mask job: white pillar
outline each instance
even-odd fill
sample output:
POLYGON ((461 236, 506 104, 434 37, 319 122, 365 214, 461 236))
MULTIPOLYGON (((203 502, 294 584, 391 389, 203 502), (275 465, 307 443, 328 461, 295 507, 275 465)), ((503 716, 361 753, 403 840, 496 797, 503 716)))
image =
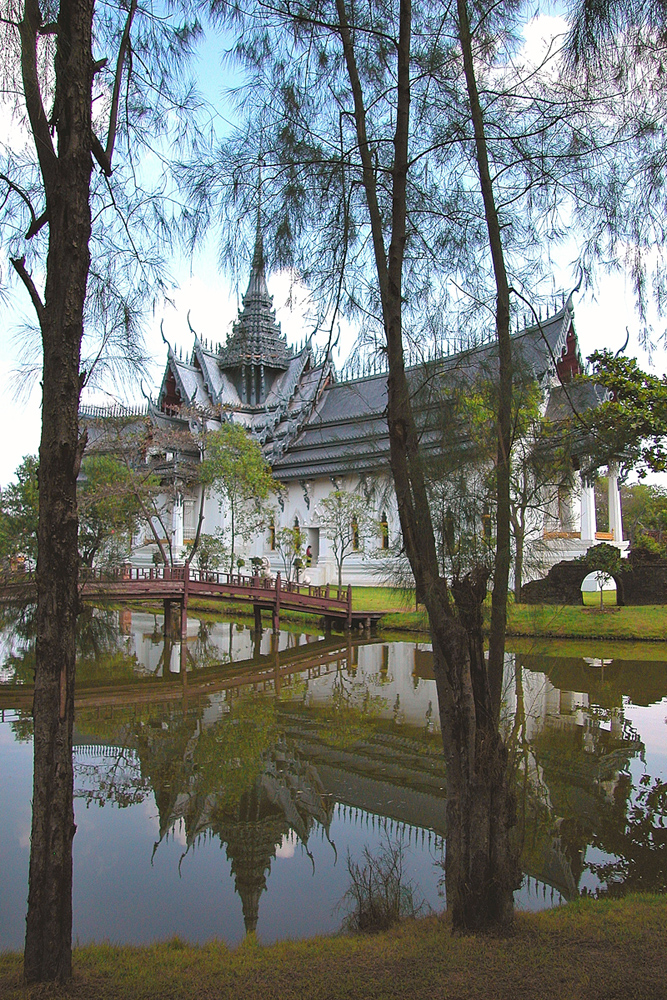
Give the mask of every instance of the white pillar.
POLYGON ((609 516, 609 526, 610 532, 613 536, 613 540, 617 543, 623 541, 622 518, 621 509, 620 490, 618 482, 618 465, 615 463, 610 463, 608 467, 608 494, 609 516))
POLYGON ((183 546, 183 500, 181 495, 177 493, 172 512, 172 550, 176 556, 176 550, 180 551, 183 546))
POLYGON ((596 532, 596 517, 594 487, 593 482, 582 475, 581 510, 581 540, 594 543, 596 532))

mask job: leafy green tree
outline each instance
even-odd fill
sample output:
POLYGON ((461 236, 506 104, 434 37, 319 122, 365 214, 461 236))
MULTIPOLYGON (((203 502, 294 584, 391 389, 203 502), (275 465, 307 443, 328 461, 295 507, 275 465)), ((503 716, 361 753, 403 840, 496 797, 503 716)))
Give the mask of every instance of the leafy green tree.
POLYGON ((223 540, 219 534, 213 534, 201 533, 200 536, 198 549, 196 555, 198 568, 204 572, 216 570, 222 561, 228 559, 228 552, 223 540))
POLYGON ((223 536, 228 547, 230 572, 234 572, 235 559, 238 540, 249 541, 266 523, 270 515, 270 499, 279 489, 264 458, 259 444, 251 438, 244 427, 232 423, 224 423, 220 430, 207 435, 205 457, 199 468, 199 480, 204 491, 211 491, 222 501, 224 519, 223 536))
MULTIPOLYGON (((482 371, 470 382, 464 377, 454 386, 447 385, 441 400, 439 432, 441 436, 437 455, 429 463, 429 489, 443 565, 454 577, 459 578, 476 564, 491 566, 493 561, 496 490, 496 438, 494 416, 497 406, 497 389, 490 371, 482 371)), ((520 598, 527 547, 531 537, 541 537, 545 517, 558 499, 559 491, 571 487, 573 469, 570 454, 571 435, 569 425, 556 427, 543 417, 543 393, 533 374, 515 357, 510 462, 510 520, 512 539, 515 600, 520 598)))
POLYGON ((633 468, 641 478, 649 472, 663 472, 667 470, 667 376, 657 376, 641 371, 636 359, 623 356, 617 357, 606 351, 591 354, 592 370, 584 379, 609 391, 610 397, 578 419, 579 428, 585 430, 590 466, 594 468, 612 459, 619 461, 627 468, 633 468))
POLYGON ((620 551, 616 546, 605 543, 601 543, 588 549, 584 561, 590 570, 596 574, 596 578, 600 591, 600 610, 604 608, 603 595, 603 586, 609 577, 613 577, 619 573, 621 568, 621 556, 620 551))
POLYGON ((338 570, 338 586, 342 587, 342 572, 345 559, 354 552, 363 552, 370 537, 379 535, 379 524, 373 516, 370 503, 361 494, 340 489, 335 489, 319 503, 320 527, 330 544, 338 570))
POLYGON ((92 454, 84 458, 78 489, 79 517, 79 546, 83 563, 91 567, 101 549, 114 537, 129 553, 132 537, 137 527, 141 513, 141 508, 135 487, 135 477, 131 469, 109 454, 92 454))
POLYGON ((280 528, 275 535, 276 547, 281 556, 287 579, 292 580, 295 569, 299 569, 303 563, 304 541, 304 533, 298 525, 291 526, 287 525, 280 528))
MULTIPOLYGON (((359 5, 346 0, 308 1, 295 10, 290 3, 276 2, 258 18, 256 9, 234 8, 239 35, 237 49, 252 77, 251 117, 235 145, 227 192, 248 202, 242 179, 250 158, 271 151, 278 255, 304 260, 307 252, 334 307, 360 305, 376 349, 385 351, 389 367, 387 413, 391 466, 404 547, 430 622, 449 781, 447 895, 456 928, 500 927, 510 921, 518 868, 510 834, 514 814, 513 793, 506 776, 506 752, 498 727, 501 698, 511 545, 509 467, 512 401, 511 294, 522 280, 511 266, 539 244, 525 208, 537 204, 547 126, 542 112, 556 105, 534 100, 535 73, 504 88, 508 48, 518 9, 459 1, 452 7, 417 6, 403 0, 392 8, 381 2, 359 5), (487 308, 495 320, 497 401, 495 414, 496 480, 494 571, 489 659, 483 656, 480 609, 488 574, 462 581, 454 596, 441 570, 428 498, 422 440, 413 405, 414 388, 406 373, 410 345, 422 349, 443 335, 443 299, 431 293, 453 275, 463 276, 463 295, 487 308), (538 134, 541 151, 528 152, 538 134), (505 123, 513 121, 511 141, 505 123)), ((196 198, 211 185, 202 176, 221 178, 215 164, 192 181, 196 198)), ((559 108, 551 153, 572 146, 558 126, 564 109, 559 108)))
POLYGON ((21 556, 29 560, 29 565, 34 566, 37 559, 37 538, 39 514, 39 501, 38 460, 36 456, 26 456, 16 471, 16 482, 9 484, 2 492, 2 503, 0 515, 0 549, 3 558, 10 559, 21 556))
POLYGON ((621 496, 624 528, 633 547, 638 546, 648 537, 664 547, 664 542, 667 537, 667 490, 662 487, 646 483, 635 483, 621 486, 621 496))

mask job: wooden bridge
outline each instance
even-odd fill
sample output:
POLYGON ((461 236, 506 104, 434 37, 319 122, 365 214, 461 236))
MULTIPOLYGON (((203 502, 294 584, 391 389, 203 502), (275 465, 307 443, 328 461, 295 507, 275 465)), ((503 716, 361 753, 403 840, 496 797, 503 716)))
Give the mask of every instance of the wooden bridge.
MULTIPOLYGON (((122 602, 164 601, 165 617, 165 633, 172 634, 175 630, 174 612, 180 613, 180 637, 186 636, 188 603, 191 598, 252 605, 254 610, 255 628, 260 631, 262 611, 271 611, 273 631, 279 631, 281 611, 299 612, 323 617, 327 633, 335 622, 347 629, 358 627, 372 629, 383 613, 353 610, 351 587, 302 585, 282 578, 279 572, 275 578, 195 570, 186 566, 147 568, 125 566, 114 572, 82 568, 80 574, 80 593, 83 600, 110 600, 122 602)), ((0 602, 34 601, 36 588, 33 578, 12 576, 0 583, 0 602)))
MULTIPOLYGON (((309 680, 330 673, 342 664, 352 665, 354 650, 373 641, 369 636, 350 634, 314 640, 292 649, 279 650, 277 645, 268 653, 255 655, 245 660, 217 664, 173 674, 166 670, 162 677, 146 676, 122 683, 88 685, 78 680, 75 692, 75 709, 113 710, 117 708, 182 704, 184 710, 197 704, 203 707, 211 695, 229 691, 237 692, 250 686, 259 691, 269 687, 279 694, 283 683, 293 674, 306 674, 309 680)), ((34 684, 0 684, 0 721, 5 721, 4 712, 32 711, 34 684)))

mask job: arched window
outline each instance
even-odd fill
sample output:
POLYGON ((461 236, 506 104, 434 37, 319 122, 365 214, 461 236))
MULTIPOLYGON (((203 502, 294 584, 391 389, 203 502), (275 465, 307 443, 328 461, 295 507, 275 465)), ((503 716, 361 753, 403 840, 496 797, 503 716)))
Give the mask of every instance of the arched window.
POLYGON ((351 520, 352 540, 352 547, 355 551, 359 550, 359 529, 357 516, 353 515, 351 520))
POLYGON ((295 516, 294 521, 294 546, 295 550, 299 550, 301 543, 301 537, 300 524, 298 516, 295 516))
POLYGON ((268 539, 269 547, 271 551, 275 551, 276 545, 276 535, 275 518, 271 517, 269 524, 268 533, 268 539))
POLYGON ((380 529, 381 549, 386 550, 389 548, 389 529, 387 516, 385 511, 383 510, 380 521, 380 529))

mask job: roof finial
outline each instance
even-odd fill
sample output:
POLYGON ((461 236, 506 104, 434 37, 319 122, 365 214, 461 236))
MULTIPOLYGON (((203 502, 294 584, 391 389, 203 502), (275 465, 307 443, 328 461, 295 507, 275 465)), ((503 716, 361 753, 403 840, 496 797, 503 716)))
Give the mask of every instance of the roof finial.
POLYGON ((261 211, 262 179, 262 170, 263 160, 260 153, 258 164, 257 203, 256 237, 252 263, 253 270, 264 270, 264 258, 262 228, 261 211))

